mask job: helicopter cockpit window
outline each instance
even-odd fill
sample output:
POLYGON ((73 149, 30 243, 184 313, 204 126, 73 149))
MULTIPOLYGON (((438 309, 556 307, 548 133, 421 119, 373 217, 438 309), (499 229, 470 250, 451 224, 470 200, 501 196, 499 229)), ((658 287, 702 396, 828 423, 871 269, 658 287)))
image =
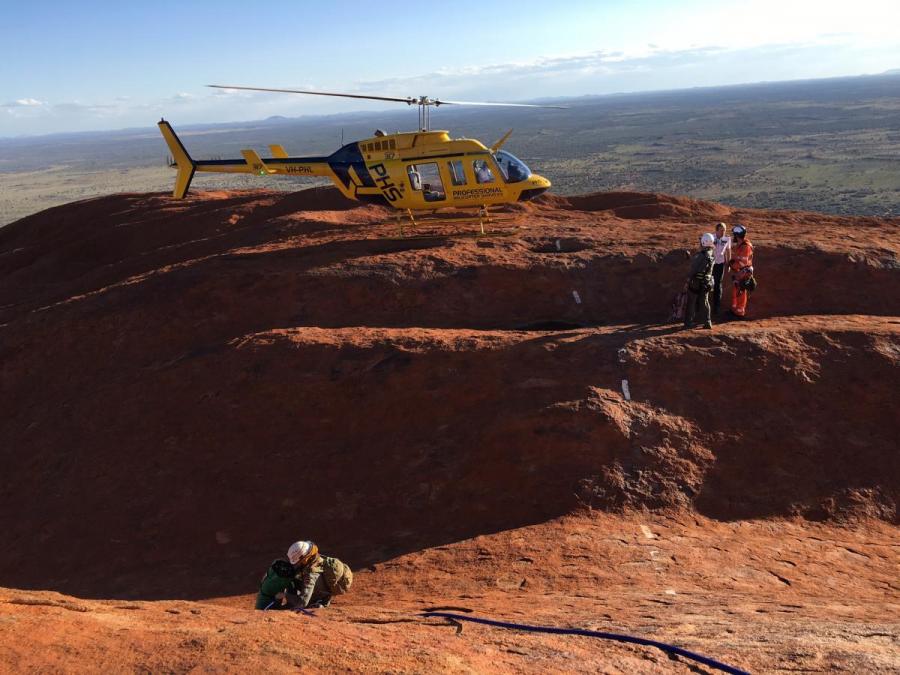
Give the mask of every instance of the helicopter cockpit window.
POLYGON ((527 180, 531 176, 531 172, 526 164, 510 153, 502 150, 497 152, 494 156, 500 169, 508 183, 514 183, 527 180))
POLYGON ((476 180, 479 184, 490 183, 494 182, 495 180, 494 176, 486 160, 473 160, 473 167, 476 180))
POLYGON ((451 180, 453 186, 461 186, 466 184, 466 179, 464 171, 463 163, 461 160, 449 161, 448 166, 450 174, 451 180))

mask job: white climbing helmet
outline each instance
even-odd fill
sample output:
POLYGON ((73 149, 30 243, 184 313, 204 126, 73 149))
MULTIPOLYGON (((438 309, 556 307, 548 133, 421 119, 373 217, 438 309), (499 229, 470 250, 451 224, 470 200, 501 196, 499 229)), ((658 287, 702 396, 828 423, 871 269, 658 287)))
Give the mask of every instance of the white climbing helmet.
POLYGON ((319 552, 316 544, 310 541, 297 541, 290 546, 287 553, 287 557, 292 565, 296 565, 304 563, 313 558, 319 552))
POLYGON ((704 233, 701 237, 700 242, 702 247, 707 248, 712 248, 714 245, 715 239, 713 234, 709 233, 704 233))

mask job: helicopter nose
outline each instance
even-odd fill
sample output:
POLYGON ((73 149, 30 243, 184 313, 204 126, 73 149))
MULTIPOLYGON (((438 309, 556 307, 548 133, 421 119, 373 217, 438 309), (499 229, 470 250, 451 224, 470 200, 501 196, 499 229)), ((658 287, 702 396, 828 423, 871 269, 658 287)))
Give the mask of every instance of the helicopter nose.
POLYGON ((519 201, 528 201, 544 193, 550 188, 551 183, 547 178, 534 174, 527 180, 527 185, 520 194, 519 201))

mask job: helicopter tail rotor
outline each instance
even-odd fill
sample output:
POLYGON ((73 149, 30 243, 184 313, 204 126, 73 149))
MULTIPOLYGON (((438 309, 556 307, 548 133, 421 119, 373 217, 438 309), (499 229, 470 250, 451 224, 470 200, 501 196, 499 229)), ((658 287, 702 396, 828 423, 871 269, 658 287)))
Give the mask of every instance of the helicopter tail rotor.
POLYGON ((173 192, 174 197, 180 199, 184 197, 189 188, 196 169, 196 164, 189 154, 167 120, 161 119, 158 125, 172 155, 177 171, 175 186, 173 192))

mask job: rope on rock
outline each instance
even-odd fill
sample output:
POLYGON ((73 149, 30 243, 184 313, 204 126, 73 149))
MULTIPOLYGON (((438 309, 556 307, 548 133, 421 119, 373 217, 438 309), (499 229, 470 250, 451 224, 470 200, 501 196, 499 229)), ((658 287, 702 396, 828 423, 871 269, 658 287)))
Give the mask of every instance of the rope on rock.
POLYGON ((701 663, 705 665, 733 675, 751 675, 748 672, 676 646, 653 640, 625 635, 584 629, 541 626, 514 623, 445 612, 424 612, 420 616, 429 617, 438 617, 456 621, 467 621, 501 628, 543 633, 592 637, 658 648, 668 654, 674 654, 701 663))

